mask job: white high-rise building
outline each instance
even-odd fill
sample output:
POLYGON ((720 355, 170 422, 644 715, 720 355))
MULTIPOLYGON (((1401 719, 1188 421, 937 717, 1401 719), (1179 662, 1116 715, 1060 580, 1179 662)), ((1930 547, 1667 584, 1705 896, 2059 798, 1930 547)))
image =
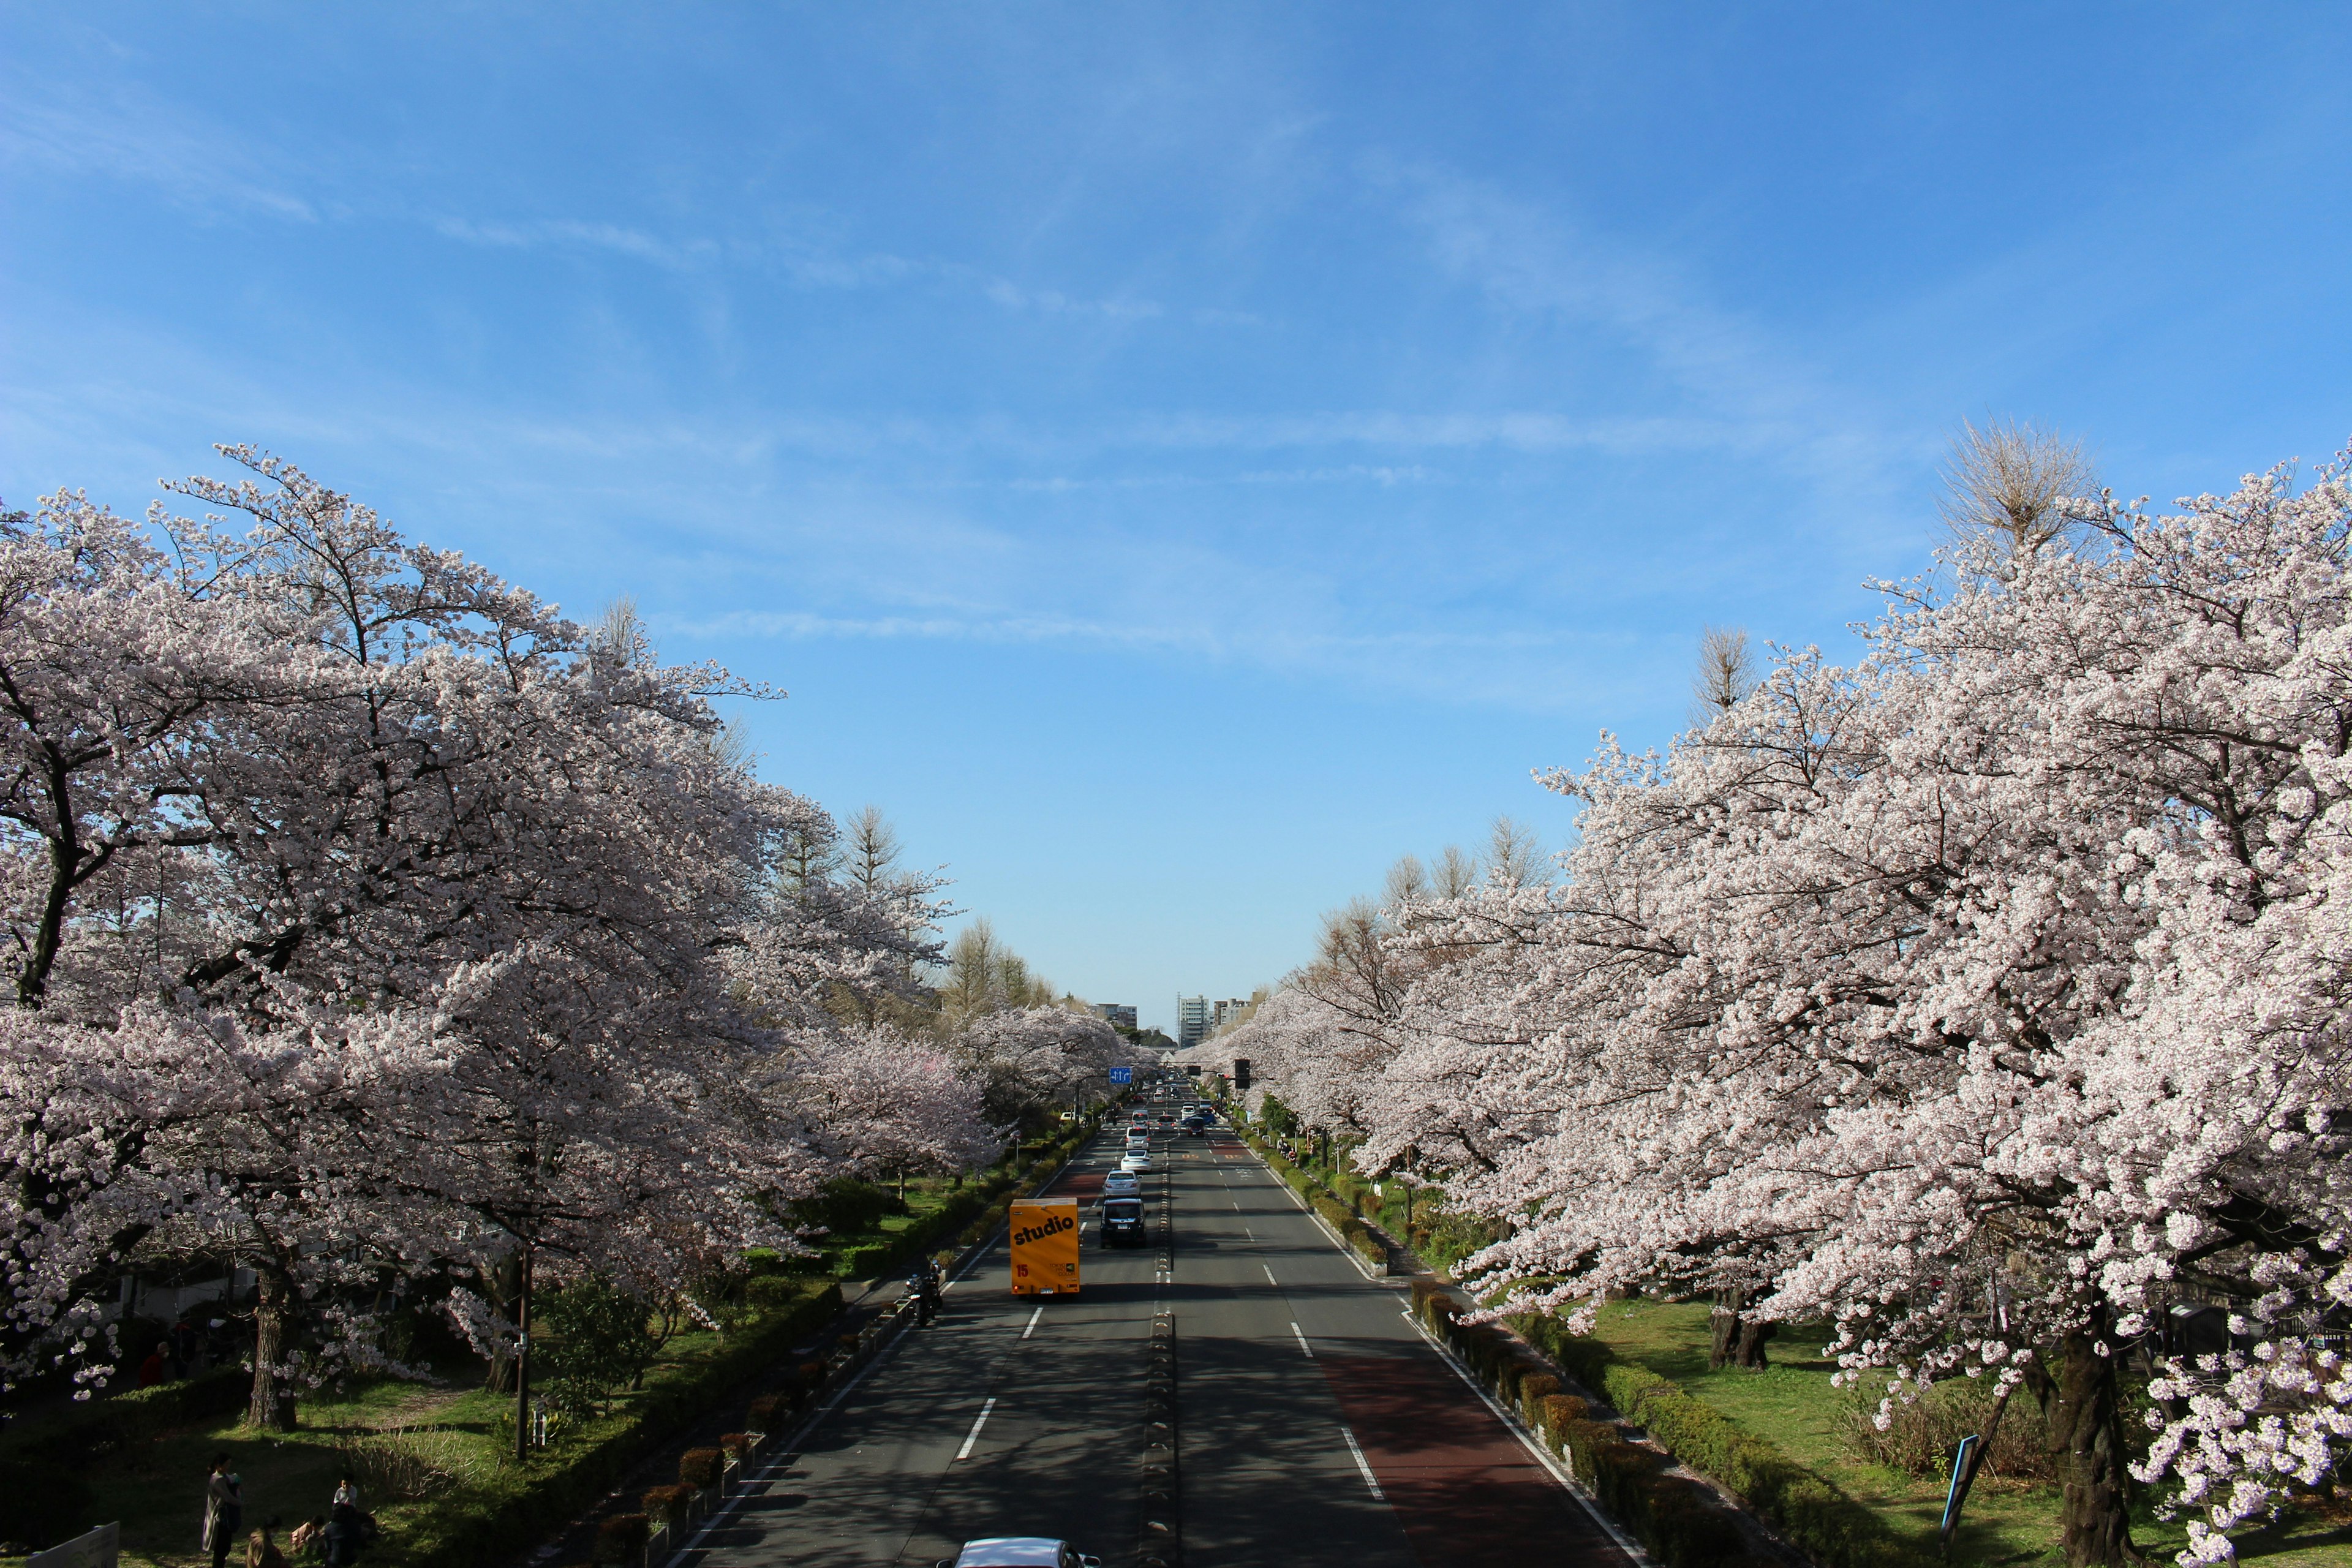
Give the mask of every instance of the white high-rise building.
POLYGON ((1178 1045, 1180 1049, 1192 1047, 1206 1037, 1214 1026, 1210 1000, 1203 995, 1186 996, 1180 994, 1177 999, 1178 1045))

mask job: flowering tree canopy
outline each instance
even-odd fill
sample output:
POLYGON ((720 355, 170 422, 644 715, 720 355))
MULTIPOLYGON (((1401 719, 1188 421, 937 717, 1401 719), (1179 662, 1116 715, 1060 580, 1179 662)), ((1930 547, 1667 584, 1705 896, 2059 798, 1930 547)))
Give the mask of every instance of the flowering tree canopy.
POLYGON ((8 1285, 6 1362, 17 1373, 64 1356, 96 1379, 97 1295, 136 1248, 229 1251, 261 1279, 255 1418, 282 1421, 283 1379, 325 1352, 295 1345, 304 1327, 350 1354, 364 1339, 331 1333, 349 1290, 432 1271, 489 1272, 518 1255, 621 1280, 669 1280, 751 1244, 793 1245, 770 1215, 829 1175, 888 1156, 952 1163, 985 1148, 976 1089, 923 1049, 843 1033, 832 1000, 900 987, 929 956, 936 879, 777 889, 786 848, 835 831, 815 805, 757 780, 726 742, 713 697, 768 695, 710 668, 661 666, 642 644, 600 639, 478 566, 404 540, 373 513, 270 456, 234 448, 247 478, 171 486, 214 514, 130 522, 68 493, 0 521, 0 743, 15 761, 0 794, 0 886, 17 997, 0 1065, 0 1249, 8 1285))
POLYGON ((2069 1561, 2130 1559, 2119 1361, 2170 1300, 2228 1301, 2238 1349, 2163 1365, 2153 1384, 2155 1438, 2137 1473, 2192 1511, 2190 1559, 2226 1557, 2228 1531, 2326 1476, 2352 1434, 2352 1378, 2329 1343, 2347 1324, 2344 930, 2352 672, 2344 574, 2352 490, 2336 468, 2299 491, 2280 470, 2163 517, 2106 500, 2078 506, 2079 542, 1963 552, 1948 595, 1902 585, 1850 669, 1801 651, 1662 759, 1608 750, 1586 771, 1546 777, 1586 806, 1559 887, 1490 882, 1456 899, 1408 899, 1375 914, 1224 1045, 1312 1120, 1360 1136, 1360 1161, 1441 1172, 1453 1202, 1507 1223, 1510 1235, 1475 1261, 1489 1286, 1584 1317, 1609 1289, 1724 1290, 1762 1319, 1830 1321, 1848 1368, 1891 1367, 1898 1397, 1959 1371, 2030 1388, 2063 1453, 2069 1561))

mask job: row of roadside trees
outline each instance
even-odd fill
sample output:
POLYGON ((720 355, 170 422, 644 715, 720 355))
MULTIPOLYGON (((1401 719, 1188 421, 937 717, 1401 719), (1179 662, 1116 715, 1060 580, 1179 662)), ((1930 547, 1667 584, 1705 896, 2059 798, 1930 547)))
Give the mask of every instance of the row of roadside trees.
POLYGON ((1892 584, 1852 664, 1790 649, 1756 677, 1728 637, 1693 726, 1660 755, 1604 745, 1589 766, 1540 776, 1582 807, 1578 837, 1551 875, 1496 865, 1466 889, 1402 872, 1388 898, 1332 919, 1319 955, 1214 1049, 1238 1057, 1308 1126, 1348 1137, 1367 1174, 1409 1173, 1503 1235, 1465 1267, 1479 1289, 1586 1327, 1612 1291, 1712 1295, 1748 1324, 1821 1323, 1851 1377, 1883 1381, 1891 1401, 1961 1374, 2039 1401, 2061 1465, 2068 1563, 2137 1562, 2128 1510, 2137 1487, 2188 1516, 2190 1562, 2226 1559, 2231 1531, 2333 1478, 2352 1431, 2352 1268, 2347 984, 2352 966, 2352 631, 2345 583, 2352 493, 2341 461, 2301 484, 2284 468, 2163 510, 2056 489, 2066 450, 2002 429, 2015 463, 1959 469, 1978 505, 1938 579, 1892 584), (2232 1348, 2156 1362, 2143 1392, 2121 1370, 2168 1302, 2225 1303, 2232 1348), (2145 1392, 2147 1432, 2127 1432, 2126 1394, 2145 1392))
POLYGON ((240 475, 166 487, 202 515, 123 519, 70 491, 0 521, 0 905, 16 1005, 0 1019, 0 1370, 16 1394, 103 1384, 116 1357, 108 1306, 126 1272, 214 1264, 255 1277, 252 1420, 289 1426, 296 1390, 353 1367, 385 1365, 375 1304, 425 1293, 499 1361, 520 1342, 531 1288, 592 1279, 649 1301, 687 1300, 755 1247, 800 1250, 793 1207, 838 1177, 964 1169, 990 1159, 1053 1086, 1126 1058, 1115 1034, 1064 1008, 1000 1007, 940 1020, 941 880, 904 871, 878 814, 839 824, 814 801, 759 780, 713 702, 780 696, 713 667, 663 664, 626 605, 585 626, 468 561, 405 538, 369 510, 263 452, 225 447, 240 475))

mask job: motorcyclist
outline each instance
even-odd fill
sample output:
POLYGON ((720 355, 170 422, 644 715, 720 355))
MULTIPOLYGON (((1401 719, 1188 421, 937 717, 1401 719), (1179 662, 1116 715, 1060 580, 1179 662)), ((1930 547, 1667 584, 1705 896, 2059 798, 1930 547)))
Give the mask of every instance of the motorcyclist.
POLYGON ((918 1265, 908 1279, 908 1294, 917 1300, 918 1326, 929 1326, 936 1316, 940 1298, 940 1270, 935 1260, 927 1258, 918 1265))

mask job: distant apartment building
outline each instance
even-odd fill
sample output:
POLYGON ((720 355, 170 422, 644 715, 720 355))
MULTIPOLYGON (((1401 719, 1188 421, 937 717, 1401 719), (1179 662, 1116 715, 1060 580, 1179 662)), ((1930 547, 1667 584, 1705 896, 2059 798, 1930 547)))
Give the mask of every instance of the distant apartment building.
POLYGON ((1213 1016, 1210 1001, 1204 995, 1184 996, 1180 994, 1177 1000, 1178 1044, 1180 1050, 1196 1045, 1207 1037, 1213 1027, 1213 1016))
POLYGON ((1247 1011, 1253 1005, 1250 999, 1227 999, 1214 1002, 1212 1010, 1213 1018, 1212 1032, 1218 1032, 1237 1025, 1242 1022, 1247 1011))
POLYGON ((1133 1029, 1138 1028, 1138 1014, 1135 1006, 1115 1004, 1093 1004, 1093 1009, 1097 1016, 1115 1027, 1133 1029))

